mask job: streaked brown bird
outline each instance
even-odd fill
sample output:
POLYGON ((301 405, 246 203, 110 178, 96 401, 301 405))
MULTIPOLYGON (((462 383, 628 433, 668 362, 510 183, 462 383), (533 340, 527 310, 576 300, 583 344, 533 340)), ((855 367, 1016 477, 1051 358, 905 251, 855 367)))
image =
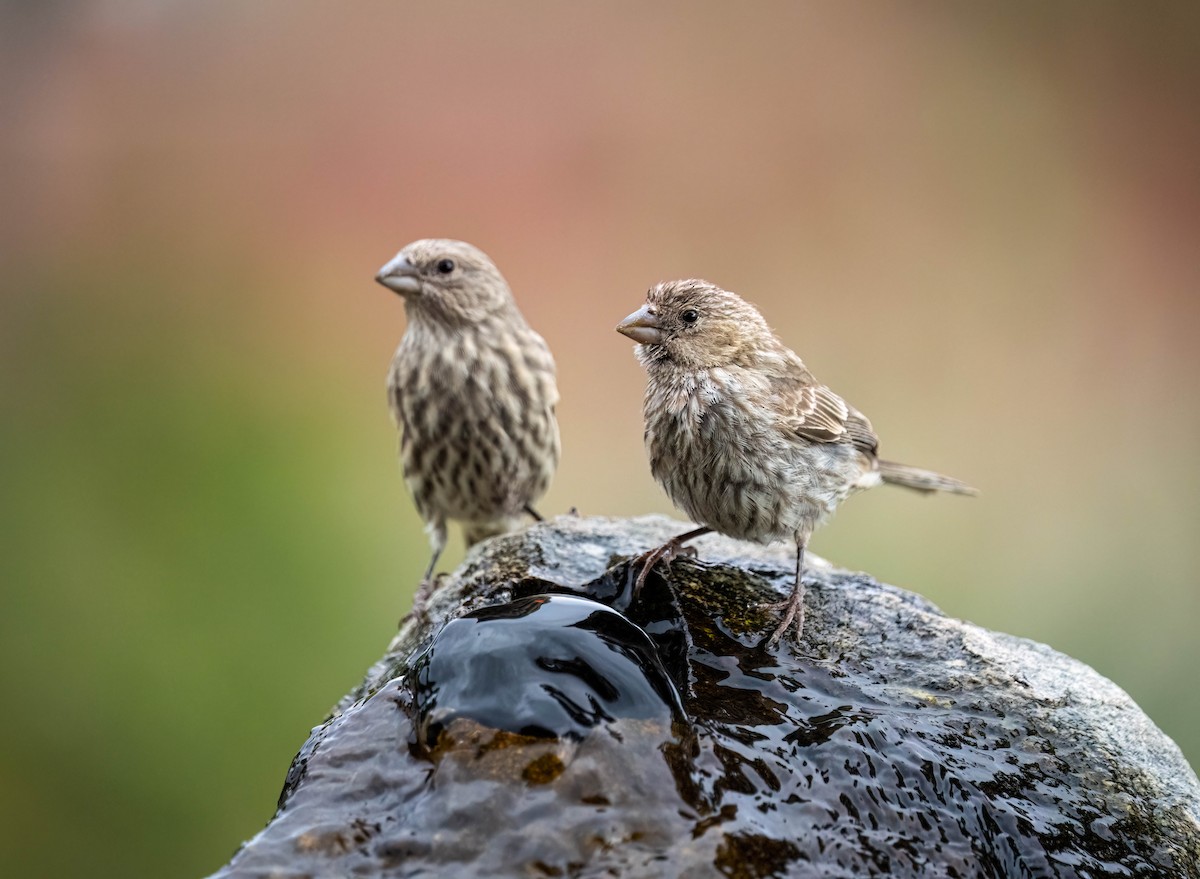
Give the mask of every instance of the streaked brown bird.
POLYGON ((680 535, 646 554, 637 587, 658 560, 670 561, 687 541, 713 530, 732 537, 760 542, 792 539, 797 547, 795 582, 789 599, 770 606, 784 613, 767 644, 773 647, 794 623, 798 641, 804 624, 804 550, 814 530, 852 493, 887 482, 924 492, 942 491, 971 495, 978 492, 957 479, 877 458, 878 440, 868 419, 815 379, 801 359, 778 339, 756 308, 737 295, 700 279, 660 283, 648 291, 646 303, 617 326, 617 331, 638 342, 636 352, 649 377, 644 401, 645 441, 652 473, 673 502, 702 527, 680 535))
POLYGON ((555 410, 558 399, 553 356, 543 338, 528 326, 499 270, 483 252, 466 242, 428 238, 408 244, 376 274, 376 281, 403 296, 408 325, 391 365, 387 383, 388 403, 401 434, 400 455, 404 477, 430 538, 433 554, 414 605, 419 613, 432 587, 435 566, 446 544, 448 519, 461 522, 467 546, 517 527, 524 513, 540 519, 532 505, 547 491, 561 453, 555 410))

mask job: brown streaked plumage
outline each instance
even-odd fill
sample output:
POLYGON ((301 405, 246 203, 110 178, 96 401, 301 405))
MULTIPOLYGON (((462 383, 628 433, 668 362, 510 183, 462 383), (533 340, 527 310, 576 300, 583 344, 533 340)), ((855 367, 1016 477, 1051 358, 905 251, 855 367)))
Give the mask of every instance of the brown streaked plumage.
POLYGON ((432 555, 416 604, 419 613, 432 585, 435 565, 447 542, 447 520, 461 521, 467 545, 514 528, 524 513, 538 517, 532 506, 547 490, 559 459, 560 445, 555 409, 558 400, 554 360, 543 338, 528 326, 498 269, 484 253, 466 242, 430 238, 408 244, 378 272, 375 280, 403 296, 408 324, 392 362, 387 381, 388 403, 401 434, 400 455, 405 479, 430 536, 432 555))
POLYGON ((974 494, 976 490, 951 477, 878 459, 878 440, 868 419, 815 379, 801 359, 778 339, 756 308, 735 294, 700 279, 660 283, 648 291, 646 304, 619 324, 617 330, 639 343, 635 352, 649 374, 644 404, 645 440, 652 473, 675 504, 702 526, 648 553, 638 585, 657 561, 674 557, 683 543, 710 530, 761 543, 788 539, 797 545, 796 578, 791 597, 775 606, 785 613, 767 643, 773 646, 794 622, 797 640, 802 634, 804 617, 802 572, 805 548, 813 532, 851 493, 886 482, 918 490, 974 494))

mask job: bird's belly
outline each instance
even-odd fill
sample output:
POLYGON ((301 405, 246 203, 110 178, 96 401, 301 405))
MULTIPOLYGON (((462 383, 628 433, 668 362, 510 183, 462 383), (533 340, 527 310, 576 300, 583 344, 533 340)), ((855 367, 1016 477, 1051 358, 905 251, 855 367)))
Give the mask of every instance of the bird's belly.
POLYGON ((467 407, 443 406, 437 419, 423 419, 413 413, 401 438, 401 457, 404 476, 420 512, 426 520, 436 517, 465 521, 486 521, 519 513, 524 506, 540 498, 548 488, 557 459, 557 441, 550 413, 527 413, 519 425, 506 427, 507 416, 491 410, 469 411, 467 407))
POLYGON ((797 443, 768 428, 740 423, 736 431, 674 418, 647 434, 652 472, 676 505, 695 520, 731 537, 762 542, 789 539, 810 534, 853 489, 847 474, 857 466, 848 459, 858 453, 845 445, 797 443))

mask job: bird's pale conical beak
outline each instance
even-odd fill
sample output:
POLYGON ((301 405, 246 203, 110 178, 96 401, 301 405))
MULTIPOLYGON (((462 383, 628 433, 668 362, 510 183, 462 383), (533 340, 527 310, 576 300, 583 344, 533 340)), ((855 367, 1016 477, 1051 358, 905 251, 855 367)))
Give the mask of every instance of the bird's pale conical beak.
POLYGON ((421 284, 418 268, 409 261, 406 255, 399 254, 381 268, 375 277, 376 281, 403 296, 414 296, 419 294, 421 290, 421 284))
POLYGON ((648 304, 624 319, 616 328, 618 332, 641 344, 657 344, 662 342, 663 337, 655 311, 648 304))

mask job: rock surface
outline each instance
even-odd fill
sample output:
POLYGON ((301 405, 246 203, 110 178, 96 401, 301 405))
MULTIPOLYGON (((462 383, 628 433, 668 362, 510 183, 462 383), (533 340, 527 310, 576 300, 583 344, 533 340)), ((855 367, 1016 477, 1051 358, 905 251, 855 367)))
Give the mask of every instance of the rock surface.
POLYGON ((625 520, 562 517, 483 544, 435 593, 427 622, 407 619, 385 655, 306 743, 288 773, 277 814, 216 876, 227 879, 258 877, 871 877, 1200 877, 1200 784, 1177 748, 1118 687, 1083 665, 1042 645, 951 619, 917 596, 813 559, 808 572, 808 618, 803 644, 761 648, 772 622, 755 604, 780 597, 790 585, 791 553, 711 536, 696 541, 699 559, 680 558, 630 603, 631 557, 684 528, 660 516, 625 520))

